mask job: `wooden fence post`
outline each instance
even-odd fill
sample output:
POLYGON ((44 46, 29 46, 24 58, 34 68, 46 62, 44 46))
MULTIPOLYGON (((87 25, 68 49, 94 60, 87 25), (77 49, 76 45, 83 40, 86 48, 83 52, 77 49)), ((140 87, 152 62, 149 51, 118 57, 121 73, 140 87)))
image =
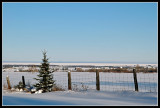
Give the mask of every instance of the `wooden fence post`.
POLYGON ((6 78, 8 86, 8 89, 11 89, 10 81, 9 80, 9 76, 6 77, 6 78))
POLYGON ((148 68, 147 66, 146 72, 148 73, 148 68))
POLYGON ((72 72, 68 71, 68 90, 69 90, 73 89, 71 87, 71 73, 72 72))
POLYGON ((96 70, 96 88, 99 92, 100 88, 100 85, 99 74, 98 70, 96 70))
POLYGON ((25 80, 23 75, 22 78, 23 88, 25 88, 25 80))
POLYGON ((135 91, 138 91, 138 86, 137 77, 136 70, 134 68, 133 70, 134 82, 135 87, 135 91))

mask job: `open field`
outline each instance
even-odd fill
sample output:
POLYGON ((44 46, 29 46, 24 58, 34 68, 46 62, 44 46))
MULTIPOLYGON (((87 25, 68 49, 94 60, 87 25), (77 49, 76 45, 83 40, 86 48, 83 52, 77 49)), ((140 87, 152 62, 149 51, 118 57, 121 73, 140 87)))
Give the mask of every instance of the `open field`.
MULTIPOLYGON (((133 78, 133 74, 131 73, 106 73, 100 72, 100 91, 96 91, 96 83, 95 78, 96 76, 94 72, 71 72, 72 84, 72 90, 68 90, 68 76, 67 78, 68 73, 66 72, 54 72, 53 74, 55 82, 58 86, 64 89, 66 91, 58 91, 46 93, 38 94, 30 94, 23 92, 10 92, 6 90, 3 89, 2 96, 3 94, 3 105, 49 105, 63 106, 73 105, 71 106, 82 105, 80 106, 86 105, 93 106, 91 105, 97 106, 95 105, 102 106, 106 105, 111 106, 124 106, 128 105, 135 106, 140 105, 144 106, 157 105, 157 97, 158 99, 157 93, 158 77, 158 73, 137 73, 137 77, 139 86, 139 92, 136 92, 134 88, 133 78)), ((11 86, 17 85, 19 81, 22 81, 22 75, 23 77, 24 75, 26 84, 30 83, 31 85, 36 83, 37 82, 33 78, 37 77, 38 72, 2 72, 2 85, 7 85, 6 78, 7 74, 8 75, 10 80, 11 86)))
MULTIPOLYGON (((129 90, 133 91, 135 90, 134 85, 133 73, 115 73, 109 72, 111 73, 105 72, 100 72, 99 77, 100 75, 100 90, 105 91, 118 91, 129 90)), ((71 72, 72 88, 73 90, 77 90, 85 88, 86 89, 96 89, 96 73, 94 72, 71 72)), ((137 73, 137 77, 139 89, 140 92, 157 92, 158 74, 159 73, 137 73)), ((18 82, 22 80, 22 76, 26 77, 25 78, 26 83, 30 83, 31 85, 37 83, 35 82, 37 81, 32 78, 37 78, 38 72, 3 72, 3 77, 2 84, 7 84, 6 82, 6 78, 7 74, 9 76, 11 85, 13 86, 18 84, 18 82)), ((57 85, 66 90, 68 89, 68 73, 66 72, 54 72, 53 75, 55 82, 57 85)))

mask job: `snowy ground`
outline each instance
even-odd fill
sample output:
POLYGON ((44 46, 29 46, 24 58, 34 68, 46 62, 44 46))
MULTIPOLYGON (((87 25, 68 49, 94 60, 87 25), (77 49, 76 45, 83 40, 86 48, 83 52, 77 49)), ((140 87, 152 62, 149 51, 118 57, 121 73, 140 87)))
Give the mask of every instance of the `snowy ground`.
MULTIPOLYGON (((100 89, 103 91, 118 91, 129 90, 133 91, 135 90, 134 86, 134 82, 133 73, 106 73, 100 72, 100 89)), ((88 89, 95 90, 96 88, 96 73, 94 72, 71 72, 72 89, 74 90, 87 88, 88 89)), ((137 73, 137 77, 139 89, 140 92, 157 92, 158 74, 156 73, 137 73)), ((20 82, 18 81, 22 81, 22 75, 23 77, 24 75, 26 84, 30 83, 31 85, 36 83, 36 80, 32 79, 37 77, 38 72, 33 73, 29 72, 3 72, 3 76, 2 85, 7 85, 6 78, 7 74, 9 77, 12 88, 15 84, 16 85, 20 82)), ((60 87, 66 90, 68 89, 68 73, 66 72, 54 72, 53 75, 56 84, 60 87)))
MULTIPOLYGON (((96 91, 95 88, 96 88, 95 83, 95 73, 89 73, 73 72, 71 73, 72 81, 72 88, 76 91, 68 91, 67 88, 68 85, 67 72, 55 72, 54 75, 54 80, 55 78, 57 84, 63 87, 67 91, 59 91, 46 93, 38 94, 30 94, 22 92, 9 92, 5 90, 4 89, 2 94, 3 96, 3 105, 63 105, 82 105, 97 106, 95 105, 101 106, 99 105, 106 106, 120 106, 131 105, 135 106, 139 105, 146 106, 151 105, 157 106, 157 97, 158 99, 157 92, 157 80, 158 78, 157 73, 151 74, 145 74, 141 73, 137 74, 139 84, 140 88, 140 92, 136 92, 134 91, 133 80, 133 74, 131 73, 124 74, 118 73, 100 73, 101 89, 100 91, 96 91), (79 84, 83 84, 90 88, 86 89, 88 90, 79 90, 81 91, 75 90, 75 85, 82 86, 79 84), (141 84, 144 82, 145 82, 145 86, 141 86, 141 84), (119 82, 123 82, 124 83, 119 83, 119 82), (153 90, 151 93, 151 89, 153 90)), ((22 80, 22 75, 25 76, 26 85, 28 81, 32 84, 33 84, 37 81, 32 78, 35 78, 38 73, 20 72, 3 72, 2 75, 2 85, 6 84, 6 76, 8 75, 10 79, 11 83, 12 86, 18 84, 18 82, 22 80)))
POLYGON ((92 106, 94 105, 103 106, 107 105, 112 106, 123 105, 121 106, 127 105, 132 106, 143 105, 141 106, 157 105, 157 93, 149 93, 129 91, 119 91, 115 92, 109 91, 100 91, 91 90, 87 91, 83 91, 79 92, 71 91, 59 91, 46 93, 38 94, 28 94, 21 92, 23 93, 4 93, 3 96, 3 105, 63 105, 61 106, 70 105, 87 105, 92 106))

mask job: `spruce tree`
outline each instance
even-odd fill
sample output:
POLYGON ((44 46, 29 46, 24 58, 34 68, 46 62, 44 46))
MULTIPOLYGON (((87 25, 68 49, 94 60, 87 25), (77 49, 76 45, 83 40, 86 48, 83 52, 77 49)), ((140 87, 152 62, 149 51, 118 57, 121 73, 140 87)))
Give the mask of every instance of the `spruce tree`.
POLYGON ((49 65, 48 58, 46 58, 46 51, 43 51, 43 57, 39 72, 39 74, 37 76, 40 78, 33 78, 39 81, 37 82, 39 83, 37 83, 33 86, 36 87, 36 90, 43 90, 43 92, 48 92, 49 90, 49 93, 54 85, 54 81, 53 78, 52 73, 49 69, 49 65))

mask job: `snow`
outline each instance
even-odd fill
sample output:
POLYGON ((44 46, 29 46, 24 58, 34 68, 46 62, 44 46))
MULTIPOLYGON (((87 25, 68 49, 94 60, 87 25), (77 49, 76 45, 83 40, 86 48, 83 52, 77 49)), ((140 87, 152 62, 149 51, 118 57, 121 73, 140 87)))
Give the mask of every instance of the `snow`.
POLYGON ((117 92, 107 91, 100 91, 91 90, 87 91, 76 92, 72 91, 61 91, 51 92, 38 94, 34 94, 16 93, 11 93, 3 94, 3 105, 58 105, 62 106, 69 105, 82 105, 97 106, 95 105, 102 106, 112 106, 123 105, 121 106, 127 105, 131 106, 144 105, 157 105, 157 93, 143 93, 132 91, 121 91, 117 92))
MULTIPOLYGON (((95 105, 102 106, 124 106, 128 105, 135 106, 140 105, 144 106, 148 106, 152 105, 157 106, 157 97, 158 99, 157 93, 158 77, 157 73, 148 73, 146 74, 142 73, 138 73, 137 76, 139 84, 139 92, 135 92, 134 90, 133 81, 133 74, 131 73, 106 73, 100 72, 101 89, 100 91, 96 91, 95 80, 95 73, 93 72, 71 72, 72 84, 72 89, 76 89, 74 85, 74 84, 80 87, 81 87, 83 83, 84 85, 88 86, 87 90, 79 90, 73 91, 67 90, 68 84, 67 72, 54 72, 53 75, 54 75, 54 79, 58 85, 65 89, 65 91, 57 91, 53 92, 32 94, 20 91, 11 92, 3 89, 3 96, 2 100, 4 106, 9 105, 41 105, 39 106, 46 105, 58 105, 62 106, 71 105, 75 106, 79 105, 84 106, 82 105, 89 106, 97 106, 95 105), (153 85, 153 92, 150 92, 149 88, 145 88, 140 84, 144 82, 149 85, 153 85), (131 85, 127 86, 126 87, 125 83, 131 85), (122 84, 120 83, 122 80, 122 84)), ((37 72, 33 73, 29 72, 2 72, 2 85, 6 84, 6 76, 8 75, 10 80, 11 86, 18 84, 22 79, 22 75, 23 76, 25 77, 26 85, 28 81, 29 81, 31 85, 36 83, 37 82, 33 78, 37 77, 37 72)))
MULTIPOLYGON (((134 86, 133 73, 106 73, 100 72, 100 89, 104 91, 107 90, 111 91, 120 90, 129 90, 134 91, 134 86)), ((96 73, 94 72, 71 72, 72 88, 75 89, 79 88, 80 89, 84 88, 91 89, 96 89, 96 73)), ((137 78, 139 86, 139 91, 144 92, 149 92, 149 91, 153 92, 157 92, 157 87, 158 77, 157 73, 137 73, 137 78)), ((35 73, 29 72, 3 72, 3 78, 2 83, 3 85, 7 85, 6 78, 7 74, 9 77, 11 86, 17 85, 20 82, 18 81, 22 81, 22 76, 24 76, 26 85, 27 84, 29 83, 32 85, 36 83, 37 81, 34 79, 32 78, 37 78, 38 72, 33 72, 35 73)), ((66 72, 54 72, 53 75, 56 84, 60 87, 66 90, 68 89, 68 73, 66 72)))

